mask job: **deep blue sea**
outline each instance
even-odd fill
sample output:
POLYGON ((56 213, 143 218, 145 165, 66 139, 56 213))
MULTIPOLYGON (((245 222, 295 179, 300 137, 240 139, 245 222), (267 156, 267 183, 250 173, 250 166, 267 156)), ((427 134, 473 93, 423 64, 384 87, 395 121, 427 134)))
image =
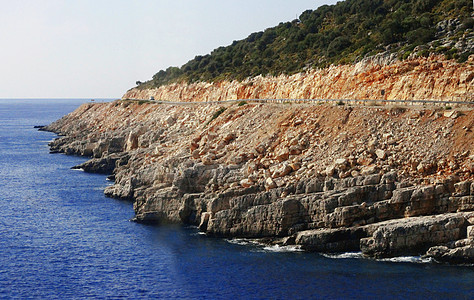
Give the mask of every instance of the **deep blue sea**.
POLYGON ((0 100, 0 299, 81 299, 85 298, 130 299, 325 299, 345 298, 360 299, 474 299, 474 267, 449 266, 423 262, 415 258, 402 258, 394 261, 377 261, 359 258, 355 255, 345 254, 333 258, 313 253, 305 253, 265 247, 245 241, 229 241, 211 238, 198 234, 196 229, 182 226, 169 226, 153 227, 130 222, 134 212, 131 203, 108 198, 103 195, 103 190, 109 183, 104 176, 84 173, 69 168, 84 161, 84 158, 49 153, 47 142, 56 137, 52 133, 36 131, 32 126, 49 124, 88 100, 38 100, 0 100))

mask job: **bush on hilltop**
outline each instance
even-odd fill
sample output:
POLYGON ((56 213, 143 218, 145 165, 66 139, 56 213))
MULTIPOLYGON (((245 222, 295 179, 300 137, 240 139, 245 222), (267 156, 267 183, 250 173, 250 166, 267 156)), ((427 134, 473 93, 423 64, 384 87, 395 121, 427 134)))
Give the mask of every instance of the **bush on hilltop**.
MULTIPOLYGON (((170 67, 155 74, 150 81, 140 84, 139 88, 157 87, 174 82, 188 82, 242 79, 259 75, 268 75, 290 74, 329 65, 350 63, 366 56, 389 50, 400 54, 401 58, 407 57, 415 48, 446 37, 449 30, 454 30, 457 38, 468 35, 472 38, 474 22, 471 16, 472 8, 472 0, 346 0, 330 6, 324 5, 315 10, 308 10, 302 13, 298 19, 291 22, 286 22, 260 32, 250 34, 246 39, 235 41, 227 47, 220 47, 203 56, 199 55, 180 67, 170 67), (458 20, 456 27, 445 30, 436 25, 445 20, 458 20)), ((461 51, 453 47, 440 47, 428 51, 445 54, 449 58, 464 60, 473 52, 461 51)))

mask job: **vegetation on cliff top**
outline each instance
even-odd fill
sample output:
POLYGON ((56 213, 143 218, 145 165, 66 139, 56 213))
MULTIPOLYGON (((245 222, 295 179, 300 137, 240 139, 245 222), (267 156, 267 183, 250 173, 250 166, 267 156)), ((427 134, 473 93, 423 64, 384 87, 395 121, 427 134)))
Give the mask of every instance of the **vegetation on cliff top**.
POLYGON ((454 45, 459 41, 468 40, 472 42, 474 22, 471 14, 473 9, 471 0, 346 0, 330 6, 324 5, 315 10, 309 10, 302 13, 298 19, 291 22, 281 23, 277 26, 261 32, 253 33, 243 40, 233 42, 230 46, 217 48, 210 54, 196 57, 180 67, 170 67, 155 74, 151 80, 144 83, 138 82, 139 88, 151 88, 175 82, 213 81, 227 79, 243 80, 249 76, 291 74, 313 68, 322 67, 332 64, 344 64, 359 60, 366 56, 386 51, 398 53, 401 58, 405 58, 415 50, 420 55, 427 55, 431 53, 442 53, 451 58, 463 61, 473 52, 471 47, 461 48, 454 45))

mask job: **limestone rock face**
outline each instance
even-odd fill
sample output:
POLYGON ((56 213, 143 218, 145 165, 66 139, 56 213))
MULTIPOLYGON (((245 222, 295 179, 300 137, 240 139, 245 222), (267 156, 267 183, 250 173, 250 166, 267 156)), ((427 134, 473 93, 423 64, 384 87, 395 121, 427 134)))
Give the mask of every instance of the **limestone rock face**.
POLYGON ((466 233, 466 219, 463 213, 449 214, 436 216, 407 218, 402 220, 391 220, 383 223, 373 232, 371 237, 360 239, 360 246, 363 253, 370 256, 381 257, 390 257, 400 255, 412 254, 414 255, 422 253, 434 245, 438 245, 461 239, 466 233))
MULTIPOLYGON (((403 61, 399 61, 395 59, 381 60, 376 58, 366 59, 354 65, 331 66, 324 69, 310 71, 289 76, 283 75, 276 77, 271 76, 250 78, 242 82, 234 81, 225 81, 212 83, 202 82, 191 84, 172 84, 153 89, 146 89, 134 88, 126 92, 123 99, 149 99, 153 96, 157 100, 190 102, 241 99, 352 99, 423 100, 474 101, 474 66, 469 62, 460 65, 454 61, 445 60, 443 56, 431 56, 427 58, 415 58, 403 61)), ((297 119, 294 124, 302 124, 303 120, 297 119)))
POLYGON ((459 263, 463 264, 470 263, 472 264, 474 261, 474 245, 468 245, 468 246, 449 248, 445 246, 440 246, 432 247, 427 253, 427 257, 431 257, 438 261, 443 262, 455 263, 459 263))
POLYGON ((457 109, 458 117, 445 116, 440 108, 378 107, 335 105, 249 103, 240 107, 237 103, 181 105, 116 101, 109 103, 84 104, 75 111, 45 128, 63 135, 50 144, 52 152, 90 156, 91 160, 78 167, 90 172, 111 173, 115 183, 104 192, 109 196, 133 201, 136 221, 148 223, 182 223, 197 225, 201 231, 213 236, 258 238, 300 246, 309 251, 337 252, 342 251, 361 251, 368 256, 379 257, 412 254, 425 254, 438 260, 457 262, 471 258, 474 217, 474 156, 473 109, 457 109))
POLYGON ((470 213, 465 214, 468 223, 467 230, 467 237, 453 242, 447 243, 441 246, 434 246, 428 249, 425 256, 436 260, 441 262, 456 263, 474 263, 474 213, 470 212, 470 213))

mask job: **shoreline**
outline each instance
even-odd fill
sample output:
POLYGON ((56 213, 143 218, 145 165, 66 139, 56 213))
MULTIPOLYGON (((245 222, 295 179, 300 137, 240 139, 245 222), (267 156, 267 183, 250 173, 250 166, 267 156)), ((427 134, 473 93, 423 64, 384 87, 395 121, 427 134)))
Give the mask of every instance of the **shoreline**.
POLYGON ((474 149, 462 139, 472 140, 471 121, 474 115, 473 110, 465 110, 452 117, 445 116, 443 111, 438 109, 379 107, 373 108, 320 105, 316 106, 248 103, 241 106, 230 104, 222 110, 219 105, 203 104, 199 106, 173 107, 151 103, 128 103, 118 101, 104 104, 85 104, 69 115, 44 129, 66 135, 50 143, 52 151, 94 157, 79 167, 88 172, 113 173, 115 184, 105 190, 106 195, 133 201, 137 221, 152 223, 181 223, 195 225, 208 235, 222 237, 263 238, 278 246, 298 245, 305 250, 328 253, 358 251, 369 257, 386 258, 403 255, 426 255, 440 261, 455 263, 469 263, 474 261, 474 187, 472 170, 474 149), (434 165, 422 160, 415 164, 411 160, 417 151, 434 161, 443 163, 434 165), (431 144, 429 150, 416 148, 431 144))

